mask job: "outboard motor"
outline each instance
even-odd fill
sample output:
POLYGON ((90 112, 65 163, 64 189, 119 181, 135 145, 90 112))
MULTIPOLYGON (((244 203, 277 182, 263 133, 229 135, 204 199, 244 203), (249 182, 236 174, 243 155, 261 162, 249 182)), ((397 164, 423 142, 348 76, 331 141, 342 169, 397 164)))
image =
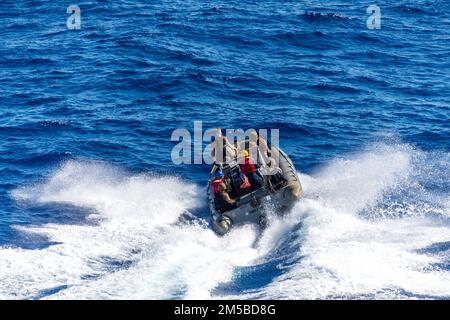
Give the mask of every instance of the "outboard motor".
POLYGON ((213 221, 215 231, 220 235, 222 236, 226 234, 230 229, 232 225, 232 220, 227 216, 223 215, 220 220, 221 221, 213 221))

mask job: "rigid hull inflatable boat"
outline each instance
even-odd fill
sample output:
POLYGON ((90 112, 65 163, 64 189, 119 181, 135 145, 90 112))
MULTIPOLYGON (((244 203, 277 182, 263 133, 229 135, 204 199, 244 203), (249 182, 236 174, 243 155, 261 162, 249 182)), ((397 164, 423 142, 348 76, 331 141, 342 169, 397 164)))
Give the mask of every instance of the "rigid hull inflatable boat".
MULTIPOLYGON (((302 187, 291 159, 280 149, 273 147, 271 150, 273 158, 278 159, 278 163, 269 165, 264 162, 260 152, 258 152, 258 172, 263 178, 263 186, 256 190, 249 192, 234 194, 233 197, 236 201, 235 208, 225 211, 218 208, 215 199, 216 195, 213 191, 213 188, 209 182, 207 192, 212 221, 213 228, 218 234, 223 235, 227 233, 233 225, 238 225, 248 223, 255 223, 264 228, 267 220, 266 218, 268 211, 276 212, 282 214, 291 208, 303 195, 302 187), (267 174, 274 170, 278 172, 275 174, 267 174)), ((216 171, 222 170, 232 189, 239 190, 241 182, 239 178, 240 173, 239 164, 235 161, 222 165, 214 165, 210 173, 210 181, 215 178, 216 171)))

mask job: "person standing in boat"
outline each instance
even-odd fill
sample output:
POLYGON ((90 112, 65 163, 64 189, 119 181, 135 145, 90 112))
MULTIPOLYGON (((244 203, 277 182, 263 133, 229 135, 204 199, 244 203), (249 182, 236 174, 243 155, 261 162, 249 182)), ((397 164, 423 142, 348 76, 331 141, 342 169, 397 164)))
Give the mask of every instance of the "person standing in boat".
POLYGON ((220 128, 217 128, 216 131, 215 140, 212 144, 211 157, 212 155, 213 161, 217 164, 228 163, 236 159, 238 154, 238 150, 234 145, 230 144, 226 136, 223 136, 220 128))
POLYGON ((277 160, 272 157, 272 153, 269 147, 267 140, 256 132, 257 131, 252 130, 249 135, 249 154, 253 155, 257 154, 259 162, 261 162, 267 165, 266 172, 265 174, 274 177, 276 176, 275 181, 282 180, 281 170, 278 166, 277 160))
POLYGON ((248 178, 250 185, 250 190, 253 191, 258 189, 262 187, 263 185, 263 181, 262 177, 258 174, 257 169, 257 164, 254 163, 247 150, 243 150, 241 154, 242 159, 240 159, 239 164, 241 170, 244 175, 248 178))
POLYGON ((267 161, 271 155, 271 152, 269 148, 268 143, 263 137, 256 132, 256 131, 252 130, 249 135, 249 147, 250 149, 255 148, 257 148, 261 153, 264 158, 265 161, 268 162, 267 161))

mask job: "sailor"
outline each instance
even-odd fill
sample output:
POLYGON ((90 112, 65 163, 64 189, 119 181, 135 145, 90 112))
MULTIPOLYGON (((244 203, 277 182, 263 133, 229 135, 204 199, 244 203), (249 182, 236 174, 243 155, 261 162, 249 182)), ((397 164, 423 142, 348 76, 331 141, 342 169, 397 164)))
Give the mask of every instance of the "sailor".
POLYGON ((249 155, 248 151, 247 150, 243 150, 241 154, 242 158, 240 161, 240 166, 241 170, 248 179, 250 184, 250 187, 251 191, 257 190, 263 186, 263 182, 262 177, 258 174, 257 169, 257 165, 253 163, 253 161, 249 155))
POLYGON ((236 160, 238 155, 238 149, 232 144, 230 144, 227 137, 223 137, 223 141, 225 158, 226 163, 229 163, 236 160))
POLYGON ((270 157, 271 153, 270 149, 269 149, 267 141, 256 132, 257 131, 252 130, 249 135, 249 142, 250 140, 249 147, 252 148, 258 148, 265 160, 270 157))
POLYGON ((266 175, 274 176, 276 175, 280 176, 280 171, 281 171, 278 167, 277 161, 272 157, 271 158, 272 153, 265 138, 260 135, 254 130, 252 130, 249 135, 249 150, 250 154, 258 154, 258 160, 261 160, 260 155, 262 156, 262 160, 267 166, 266 175), (259 153, 255 153, 255 149, 261 152, 259 153))
POLYGON ((236 200, 232 199, 229 195, 227 191, 227 187, 224 183, 220 183, 218 189, 219 187, 219 192, 217 197, 216 198, 216 208, 222 213, 233 209, 236 208, 236 200))
POLYGON ((211 182, 211 185, 213 189, 213 193, 216 194, 219 192, 219 185, 224 182, 224 175, 223 171, 219 169, 219 170, 216 171, 215 176, 211 182))
POLYGON ((215 141, 210 145, 212 146, 211 155, 215 163, 221 164, 225 162, 225 163, 229 163, 234 160, 236 160, 238 152, 237 148, 233 145, 229 143, 227 137, 223 136, 220 128, 216 129, 215 141), (220 149, 222 151, 220 154, 220 149))

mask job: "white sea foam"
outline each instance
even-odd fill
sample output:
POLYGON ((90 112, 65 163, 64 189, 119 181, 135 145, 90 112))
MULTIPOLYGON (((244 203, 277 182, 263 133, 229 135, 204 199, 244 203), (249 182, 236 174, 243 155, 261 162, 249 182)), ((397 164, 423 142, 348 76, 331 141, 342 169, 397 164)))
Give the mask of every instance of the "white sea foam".
POLYGON ((220 282, 230 280, 235 266, 248 264, 258 253, 252 246, 256 238, 256 231, 250 227, 238 228, 226 237, 220 238, 199 221, 188 225, 176 225, 178 218, 185 212, 199 206, 202 196, 196 186, 171 177, 129 176, 111 167, 95 163, 69 162, 63 166, 47 181, 42 184, 15 190, 12 195, 19 201, 31 201, 35 203, 66 203, 95 210, 91 218, 98 220, 96 224, 82 225, 49 224, 38 227, 20 227, 23 232, 44 235, 57 244, 41 250, 28 250, 8 248, 0 249, 0 291, 1 297, 18 298, 32 298, 45 296, 48 289, 68 286, 49 298, 174 298, 208 298, 210 290, 220 282), (110 262, 129 263, 127 268, 111 269, 110 262))
POLYGON ((433 199, 438 217, 423 213, 415 201, 404 204, 403 215, 391 214, 392 206, 382 207, 386 194, 412 189, 424 192, 415 181, 417 151, 403 145, 392 146, 378 145, 357 155, 335 160, 312 175, 300 175, 307 196, 284 218, 275 218, 259 238, 256 228, 249 226, 236 228, 227 236, 218 238, 201 219, 195 217, 192 223, 178 222, 182 215, 204 204, 203 190, 178 178, 127 174, 109 166, 96 163, 70 161, 65 164, 43 183, 15 190, 12 195, 17 201, 34 204, 64 203, 90 209, 92 223, 79 225, 50 224, 19 228, 22 232, 43 235, 56 244, 37 250, 0 247, 0 298, 35 298, 102 299, 133 298, 137 299, 210 298, 220 283, 233 281, 235 267, 256 265, 274 258, 288 261, 282 273, 265 286, 233 295, 221 294, 220 298, 355 298, 359 297, 400 298, 412 296, 450 297, 450 272, 438 265, 448 263, 449 252, 425 250, 434 244, 450 242, 450 229, 447 222, 449 197, 445 194, 433 199), (288 240, 287 249, 277 250, 288 240), (382 214, 370 215, 385 210, 382 214))
POLYGON ((423 215, 412 206, 406 206, 412 213, 405 217, 388 219, 389 211, 381 218, 361 217, 359 213, 363 209, 376 205, 383 201, 383 194, 389 190, 407 188, 413 183, 408 178, 418 169, 413 165, 415 151, 404 146, 381 146, 347 160, 337 160, 324 168, 312 178, 303 177, 307 199, 297 204, 286 223, 287 229, 296 218, 304 223, 296 238, 299 250, 294 254, 299 260, 291 269, 272 281, 267 287, 254 293, 248 293, 240 297, 282 298, 287 299, 348 298, 374 297, 381 298, 404 298, 413 296, 450 297, 450 273, 447 268, 442 269, 439 264, 448 264, 449 252, 435 253, 423 250, 437 243, 450 242, 450 230, 448 223, 438 218, 423 215))

